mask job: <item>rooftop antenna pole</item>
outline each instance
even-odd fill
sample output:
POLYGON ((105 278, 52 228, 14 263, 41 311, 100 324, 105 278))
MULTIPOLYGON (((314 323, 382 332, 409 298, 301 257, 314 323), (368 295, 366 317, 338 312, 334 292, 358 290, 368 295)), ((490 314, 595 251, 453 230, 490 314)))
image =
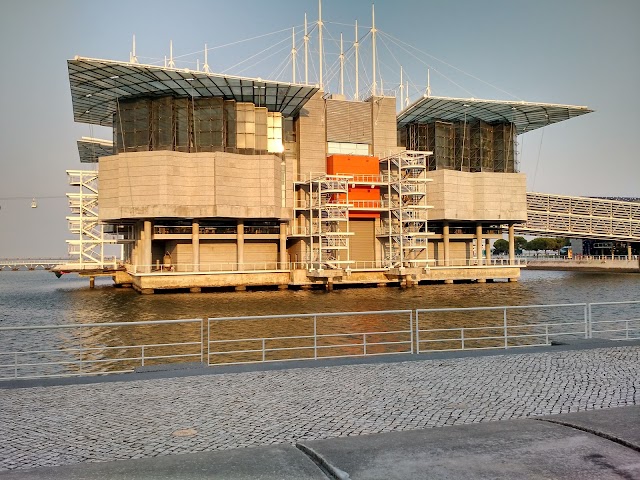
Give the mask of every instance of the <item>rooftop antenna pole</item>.
POLYGON ((355 40, 354 44, 355 60, 355 101, 359 100, 359 52, 358 29, 358 24, 356 19, 355 24, 355 40))
POLYGON ((372 39, 372 69, 373 75, 372 92, 372 96, 376 96, 377 91, 376 76, 376 39, 375 16, 375 8, 373 3, 372 6, 372 25, 371 29, 372 39))
POLYGON ((169 68, 175 68, 175 63, 173 59, 173 49, 172 40, 170 40, 170 52, 169 65, 168 63, 169 68))
POLYGON ((292 48, 291 52, 292 58, 292 83, 296 83, 296 54, 297 52, 295 44, 295 27, 293 27, 292 30, 292 48))
POLYGON ((431 96, 430 77, 430 69, 428 69, 427 76, 427 84, 426 93, 427 97, 429 97, 431 96))
POLYGON ((344 96, 344 59, 343 40, 343 36, 341 32, 340 37, 340 94, 344 96))
POLYGON ((138 63, 137 57, 136 54, 136 47, 135 34, 133 34, 132 43, 132 51, 130 54, 130 63, 138 63))
POLYGON ((164 68, 167 68, 168 64, 167 66, 167 57, 165 54, 164 59, 164 68))
POLYGON ((304 27, 304 47, 305 69, 305 84, 308 85, 308 47, 309 37, 307 27, 307 16, 305 12, 304 27))
POLYGON ((401 65, 400 68, 400 107, 402 111, 403 106, 404 94, 403 74, 403 68, 401 65))
POLYGON ((323 89, 323 40, 322 31, 323 27, 322 16, 322 0, 318 0, 319 12, 318 26, 319 32, 318 30, 319 50, 319 81, 320 89, 323 89))
POLYGON ((207 44, 205 44, 204 55, 204 63, 203 68, 204 72, 209 73, 210 73, 210 68, 208 64, 208 49, 207 44))

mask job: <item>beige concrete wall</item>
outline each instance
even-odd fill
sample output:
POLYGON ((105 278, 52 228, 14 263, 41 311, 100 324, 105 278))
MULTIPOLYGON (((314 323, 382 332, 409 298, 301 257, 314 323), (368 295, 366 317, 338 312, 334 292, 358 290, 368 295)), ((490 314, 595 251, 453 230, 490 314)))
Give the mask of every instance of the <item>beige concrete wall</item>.
POLYGON ((438 170, 428 172, 427 176, 434 181, 427 184, 427 198, 428 204, 434 207, 429 213, 429 220, 462 220, 485 221, 526 221, 527 217, 526 192, 526 175, 518 173, 461 172, 450 170, 438 170))
POLYGON ((298 173, 302 176, 307 176, 311 173, 324 173, 326 170, 326 136, 325 113, 325 102, 322 97, 324 92, 319 90, 305 105, 301 110, 298 121, 298 143, 299 147, 298 158, 298 173))
MULTIPOLYGON (((282 208, 282 180, 280 159, 273 155, 244 155, 218 152, 214 153, 187 153, 167 151, 126 153, 101 158, 99 166, 99 186, 100 220, 105 221, 132 218, 173 217, 182 218, 211 218, 220 217, 243 218, 290 218, 292 203, 282 208)), ((287 202, 293 202, 290 195, 287 202)))
POLYGON ((371 115, 373 138, 373 155, 382 158, 402 150, 397 147, 396 102, 395 97, 372 97, 366 101, 372 103, 371 115))
POLYGON ((244 250, 244 259, 245 263, 278 263, 278 242, 269 242, 245 241, 244 250))

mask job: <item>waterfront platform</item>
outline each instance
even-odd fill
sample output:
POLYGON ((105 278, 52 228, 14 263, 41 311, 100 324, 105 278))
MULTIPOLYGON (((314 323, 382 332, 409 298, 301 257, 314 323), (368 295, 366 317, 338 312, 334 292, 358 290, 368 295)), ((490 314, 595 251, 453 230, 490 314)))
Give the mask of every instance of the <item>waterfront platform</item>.
POLYGON ((6 383, 0 394, 0 478, 327 478, 312 460, 313 453, 295 446, 304 445, 353 478, 640 478, 640 449, 637 431, 640 396, 640 342, 583 341, 572 344, 514 351, 419 355, 413 357, 336 360, 219 368, 151 369, 134 374, 86 379, 49 379, 6 383))

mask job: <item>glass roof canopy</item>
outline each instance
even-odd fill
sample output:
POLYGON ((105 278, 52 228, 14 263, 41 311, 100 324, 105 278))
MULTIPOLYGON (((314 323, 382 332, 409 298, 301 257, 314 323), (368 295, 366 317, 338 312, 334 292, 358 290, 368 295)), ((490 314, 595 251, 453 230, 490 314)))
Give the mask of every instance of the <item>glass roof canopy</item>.
POLYGON ((518 135, 527 132, 581 115, 592 112, 589 108, 582 106, 577 106, 526 102, 522 101, 501 101, 425 96, 403 110, 398 116, 398 127, 413 123, 425 123, 436 120, 445 121, 469 121, 475 119, 491 124, 500 123, 514 123, 518 135))
POLYGON ((68 60, 68 67, 74 116, 76 122, 107 126, 112 126, 114 113, 117 107, 117 99, 144 96, 164 96, 169 95, 181 97, 219 97, 240 102, 250 102, 258 106, 267 107, 269 111, 280 112, 286 117, 295 115, 312 96, 320 89, 316 86, 301 85, 193 71, 186 69, 178 69, 98 59, 76 57, 72 60, 68 60))
POLYGON ((77 143, 80 160, 83 163, 97 163, 99 158, 100 157, 113 155, 113 142, 109 140, 100 139, 88 137, 82 137, 77 143))

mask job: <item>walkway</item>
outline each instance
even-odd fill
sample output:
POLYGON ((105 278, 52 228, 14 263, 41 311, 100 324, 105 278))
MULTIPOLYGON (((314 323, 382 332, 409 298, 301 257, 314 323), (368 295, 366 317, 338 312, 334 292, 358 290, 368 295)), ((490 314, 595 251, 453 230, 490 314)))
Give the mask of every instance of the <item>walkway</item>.
POLYGON ((141 458, 279 444, 397 431, 404 431, 634 405, 640 404, 640 345, 635 341, 632 345, 584 350, 547 351, 540 353, 493 355, 479 357, 317 367, 144 380, 8 389, 0 390, 0 469, 5 470, 141 458))

